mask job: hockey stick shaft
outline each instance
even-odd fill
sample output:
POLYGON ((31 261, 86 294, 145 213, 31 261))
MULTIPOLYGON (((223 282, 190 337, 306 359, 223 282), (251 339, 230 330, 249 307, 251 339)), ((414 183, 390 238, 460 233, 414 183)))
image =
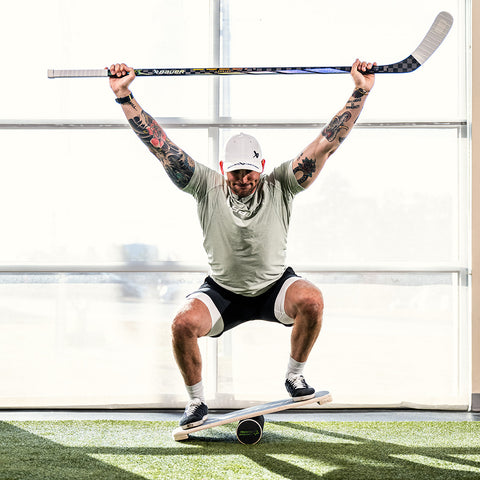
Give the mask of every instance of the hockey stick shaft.
MULTIPOLYGON (((350 72, 352 66, 333 66, 329 67, 223 67, 201 68, 171 68, 149 69, 134 69, 135 76, 180 76, 203 75, 256 75, 279 74, 344 74, 350 72)), ((92 77, 111 77, 112 75, 108 69, 102 70, 48 70, 48 78, 69 78, 92 77)), ((394 65, 381 65, 365 72, 366 73, 402 73, 398 71, 390 71, 394 65)), ((411 64, 411 70, 404 70, 404 72, 411 71, 419 66, 412 62, 411 64)))
MULTIPOLYGON (((135 76, 180 76, 203 75, 240 75, 251 74, 255 75, 268 74, 305 74, 348 73, 352 67, 343 66, 338 67, 219 67, 197 68, 169 68, 147 69, 134 69, 135 76)), ((48 78, 89 77, 112 77, 111 72, 107 69, 102 70, 48 70, 48 78)))
MULTIPOLYGON (((350 72, 351 66, 334 66, 330 67, 223 67, 201 68, 169 68, 147 69, 134 69, 136 76, 179 76, 202 75, 223 75, 248 74, 252 75, 267 74, 340 74, 350 72)), ((453 22, 453 17, 447 12, 440 12, 422 41, 414 52, 402 61, 392 64, 376 66, 365 73, 406 73, 414 71, 424 63, 430 57, 443 41, 447 35, 453 22)), ((102 70, 48 70, 48 78, 87 77, 108 77, 112 75, 107 68, 102 70)))
MULTIPOLYGON (((280 74, 344 74, 350 72, 352 66, 333 66, 329 67, 223 67, 201 68, 172 68, 150 69, 134 69, 135 76, 180 76, 203 75, 257 75, 280 74)), ((93 77, 111 77, 112 75, 108 69, 101 70, 48 70, 48 78, 70 78, 93 77)), ((364 73, 402 73, 391 69, 394 65, 387 65, 375 66, 372 70, 368 70, 364 73)), ((404 72, 411 71, 421 65, 413 59, 409 65, 410 70, 404 69, 404 72)))

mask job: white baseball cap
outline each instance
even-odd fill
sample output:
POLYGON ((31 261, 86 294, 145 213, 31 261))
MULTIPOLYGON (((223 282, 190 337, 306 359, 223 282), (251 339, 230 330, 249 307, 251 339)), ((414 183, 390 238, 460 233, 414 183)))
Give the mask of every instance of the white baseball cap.
POLYGON ((223 165, 224 173, 242 169, 251 170, 261 173, 263 170, 262 159, 263 161, 262 152, 259 143, 254 137, 243 133, 231 137, 228 141, 225 148, 225 155, 223 165))

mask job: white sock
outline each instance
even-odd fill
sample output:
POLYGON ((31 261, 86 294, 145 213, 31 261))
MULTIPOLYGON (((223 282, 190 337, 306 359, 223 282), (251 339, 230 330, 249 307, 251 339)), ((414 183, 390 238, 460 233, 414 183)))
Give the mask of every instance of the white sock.
POLYGON ((191 400, 195 398, 199 398, 204 404, 205 402, 204 389, 202 381, 200 381, 200 382, 194 385, 190 386, 186 385, 186 388, 188 393, 191 400))
POLYGON ((290 356, 287 368, 286 376, 287 378, 290 373, 293 374, 302 374, 305 366, 306 362, 298 362, 295 360, 290 356))

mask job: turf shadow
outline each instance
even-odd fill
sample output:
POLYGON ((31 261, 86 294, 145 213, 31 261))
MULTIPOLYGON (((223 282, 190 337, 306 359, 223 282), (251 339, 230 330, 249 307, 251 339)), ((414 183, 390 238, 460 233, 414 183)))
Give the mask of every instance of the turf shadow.
POLYGON ((406 446, 391 442, 374 440, 354 435, 330 431, 323 428, 302 425, 292 422, 281 422, 282 426, 302 432, 306 432, 337 440, 345 440, 349 443, 332 443, 330 448, 319 440, 319 449, 310 455, 311 459, 328 463, 338 468, 322 475, 321 479, 336 480, 343 480, 352 478, 378 480, 390 478, 399 479, 480 479, 480 474, 475 472, 459 471, 462 467, 474 467, 480 470, 480 462, 458 457, 464 455, 480 456, 480 442, 478 446, 466 447, 432 447, 406 446), (413 463, 407 459, 414 457, 449 463, 458 468, 445 468, 418 463, 413 463))
MULTIPOLYGON (((471 467, 480 468, 480 462, 458 457, 464 455, 480 456, 480 445, 454 446, 412 446, 380 440, 341 431, 337 428, 328 429, 328 424, 303 424, 292 422, 269 422, 261 442, 256 445, 243 445, 236 441, 234 425, 223 426, 198 436, 194 433, 187 441, 175 442, 171 438, 171 422, 117 422, 104 428, 112 439, 112 444, 98 433, 102 429, 90 430, 96 422, 71 422, 71 435, 75 435, 78 429, 98 435, 98 443, 94 440, 82 445, 66 446, 5 422, 0 423, 0 480, 60 480, 102 479, 137 480, 144 478, 126 470, 136 462, 137 467, 151 460, 162 475, 155 478, 235 478, 235 468, 242 472, 257 464, 267 479, 274 475, 290 480, 311 480, 319 478, 330 480, 401 480, 480 479, 480 473, 461 471, 471 467), (92 457, 96 455, 118 457, 125 470, 92 457), (192 476, 191 471, 201 462, 206 473, 214 468, 216 476, 192 476), (122 433, 130 428, 135 434, 131 439, 122 433), (428 464, 412 461, 413 456, 424 458, 428 464)), ((48 437, 56 429, 54 424, 51 431, 43 430, 48 437)))
POLYGON ((217 431, 210 436, 199 437, 192 434, 186 444, 204 448, 202 455, 225 454, 225 449, 231 454, 241 454, 266 470, 283 478, 294 480, 303 479, 308 480, 318 478, 329 480, 348 480, 353 479, 384 480, 388 479, 403 480, 419 479, 423 480, 480 479, 480 473, 460 470, 466 467, 480 468, 480 462, 458 457, 464 455, 480 455, 480 446, 464 447, 430 447, 408 446, 386 441, 374 440, 360 436, 327 430, 321 426, 308 426, 292 422, 273 422, 282 427, 298 431, 299 435, 292 441, 292 436, 274 432, 265 432, 261 442, 252 446, 244 446, 236 442, 233 430, 221 432, 217 431), (322 464, 331 468, 319 474, 308 470, 308 464, 322 464), (301 458, 306 466, 290 463, 288 457, 301 458), (434 465, 412 461, 413 457, 422 459, 427 463, 438 463, 434 465), (302 440, 306 433, 311 434, 308 440, 302 440), (324 441, 329 438, 336 441, 324 441), (314 441, 317 434, 319 441, 314 441), (443 465, 448 462, 448 468, 443 465), (216 448, 209 448, 214 444, 216 448))
POLYGON ((0 422, 0 480, 78 480, 82 479, 103 480, 143 480, 145 478, 132 473, 110 465, 91 457, 82 449, 68 447, 36 435, 6 422, 0 422))

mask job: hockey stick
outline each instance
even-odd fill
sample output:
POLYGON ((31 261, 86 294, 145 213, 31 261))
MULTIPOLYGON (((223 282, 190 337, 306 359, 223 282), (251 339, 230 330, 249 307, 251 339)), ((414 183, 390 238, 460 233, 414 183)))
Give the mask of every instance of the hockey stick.
MULTIPOLYGON (((350 72, 352 66, 337 66, 335 67, 238 67, 188 68, 135 69, 135 76, 174 76, 199 75, 265 74, 337 74, 350 72)), ((407 73, 415 70, 425 63, 445 39, 453 23, 453 16, 447 12, 440 12, 422 41, 413 53, 400 62, 386 65, 376 66, 371 70, 364 73, 407 73)), ((81 77, 107 77, 112 76, 107 68, 100 70, 48 70, 48 78, 81 77)))

